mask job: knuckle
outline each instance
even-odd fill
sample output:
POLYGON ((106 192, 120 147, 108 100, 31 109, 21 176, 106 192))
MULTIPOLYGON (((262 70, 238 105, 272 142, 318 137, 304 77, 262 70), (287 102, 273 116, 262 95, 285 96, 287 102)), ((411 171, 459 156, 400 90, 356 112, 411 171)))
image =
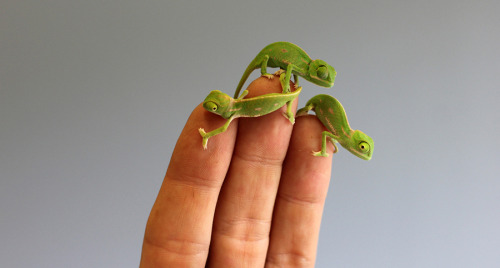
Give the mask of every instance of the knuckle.
POLYGON ((301 253, 295 252, 286 252, 288 253, 283 253, 271 255, 268 255, 266 259, 266 267, 270 268, 273 267, 314 267, 314 260, 306 255, 301 253))
POLYGON ((233 218, 220 223, 216 228, 216 232, 220 235, 242 242, 256 242, 270 239, 269 238, 269 235, 271 223, 271 219, 261 219, 246 217, 241 217, 239 218, 233 218))
POLYGON ((184 258, 202 257, 207 255, 209 246, 208 244, 201 243, 194 241, 185 240, 177 239, 168 239, 161 241, 156 240, 146 236, 144 240, 144 244, 149 246, 159 254, 164 255, 168 255, 173 257, 184 258))
POLYGON ((222 183, 223 179, 212 178, 209 176, 201 174, 191 174, 186 171, 186 172, 179 174, 176 176, 167 176, 171 178, 171 180, 183 185, 194 188, 201 189, 219 189, 222 183))
POLYGON ((297 205, 311 207, 311 206, 315 206, 323 204, 324 200, 323 198, 313 195, 294 195, 280 192, 277 197, 288 203, 296 204, 297 205))
POLYGON ((272 154, 258 153, 247 153, 243 154, 236 151, 233 157, 238 158, 243 161, 247 162, 251 165, 261 166, 280 167, 281 167, 283 163, 283 159, 279 157, 273 157, 272 154))

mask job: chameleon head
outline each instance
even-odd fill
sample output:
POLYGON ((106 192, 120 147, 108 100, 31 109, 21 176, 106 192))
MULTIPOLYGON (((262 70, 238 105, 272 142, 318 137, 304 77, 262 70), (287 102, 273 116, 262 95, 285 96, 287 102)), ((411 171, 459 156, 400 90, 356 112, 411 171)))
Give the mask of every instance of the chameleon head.
POLYGON ((352 143, 350 146, 346 147, 350 152, 364 160, 370 160, 372 157, 373 152, 374 148, 374 144, 373 139, 364 133, 359 130, 355 130, 352 135, 352 140, 351 138, 352 143))
POLYGON ((310 63, 309 70, 309 77, 310 81, 320 86, 329 88, 333 86, 335 81, 336 73, 335 69, 324 61, 319 59, 315 60, 310 63))
POLYGON ((219 115, 227 119, 229 116, 226 117, 225 114, 228 109, 229 106, 232 98, 228 95, 218 90, 215 90, 210 92, 208 96, 205 99, 203 103, 203 107, 208 111, 219 115))

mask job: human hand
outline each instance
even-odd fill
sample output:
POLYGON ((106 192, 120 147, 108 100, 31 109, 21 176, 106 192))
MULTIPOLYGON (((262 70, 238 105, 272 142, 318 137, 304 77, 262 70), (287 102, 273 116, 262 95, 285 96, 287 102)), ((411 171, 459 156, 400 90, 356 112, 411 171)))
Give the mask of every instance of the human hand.
MULTIPOLYGON (((326 130, 315 116, 300 116, 293 126, 282 114, 287 107, 258 118, 241 118, 232 122, 225 133, 210 138, 207 149, 203 150, 198 128, 212 130, 224 124, 224 119, 203 109, 199 104, 192 113, 178 140, 163 182, 147 223, 142 252, 140 267, 314 267, 321 218, 330 178, 333 147, 329 142, 328 151, 331 157, 313 157, 312 152, 321 148, 321 132, 326 130)), ((281 92, 281 85, 278 78, 271 79, 260 77, 250 84, 248 97, 274 92, 281 92)), ((298 106, 294 100, 294 110, 298 106)))

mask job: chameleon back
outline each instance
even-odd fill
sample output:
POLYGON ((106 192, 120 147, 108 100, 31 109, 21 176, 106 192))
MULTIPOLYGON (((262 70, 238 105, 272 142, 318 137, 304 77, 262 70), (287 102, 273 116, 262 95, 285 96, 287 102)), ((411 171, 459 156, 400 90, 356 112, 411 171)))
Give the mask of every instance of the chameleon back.
POLYGON ((344 108, 338 100, 331 96, 323 94, 320 94, 310 99, 307 103, 305 108, 314 110, 318 118, 333 136, 329 136, 335 139, 335 141, 339 142, 344 148, 360 158, 366 160, 370 160, 373 154, 374 144, 373 140, 366 134, 359 130, 352 130, 349 125, 347 117, 344 108))
POLYGON ((350 132, 351 130, 345 111, 341 103, 335 98, 329 95, 323 94, 319 94, 310 99, 306 104, 306 106, 312 106, 318 118, 329 131, 336 136, 340 136, 345 132, 350 132))
MULTIPOLYGON (((311 60, 310 56, 301 48, 293 43, 285 42, 276 42, 268 45, 259 52, 258 56, 253 60, 260 63, 260 58, 264 55, 271 55, 268 62, 267 67, 278 67, 286 70, 287 61, 288 62, 292 59, 303 59, 299 61, 293 63, 301 69, 307 70, 308 65, 311 60)), ((258 64, 255 68, 256 69, 260 67, 258 64)), ((305 75, 306 73, 304 72, 300 75, 305 75)))

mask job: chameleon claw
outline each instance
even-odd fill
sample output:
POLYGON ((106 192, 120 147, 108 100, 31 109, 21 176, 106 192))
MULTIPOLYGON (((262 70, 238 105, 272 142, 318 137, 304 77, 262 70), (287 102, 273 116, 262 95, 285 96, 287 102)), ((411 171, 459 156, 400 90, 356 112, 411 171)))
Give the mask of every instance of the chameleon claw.
POLYGON ((316 152, 312 151, 314 152, 312 152, 313 156, 317 156, 328 157, 329 155, 328 153, 320 151, 316 152))
POLYGON ((199 132, 202 137, 204 138, 206 134, 206 133, 203 128, 199 128, 199 132))
POLYGON ((199 128, 199 132, 202 138, 202 145, 204 150, 208 149, 207 148, 208 138, 206 136, 207 133, 205 132, 203 128, 199 128))
POLYGON ((273 79, 275 77, 273 76, 275 75, 271 74, 265 73, 267 74, 263 74, 260 76, 265 77, 269 79, 273 79))
POLYGON ((274 73, 275 76, 279 76, 283 73, 285 73, 285 70, 281 69, 280 69, 274 73))
POLYGON ((293 126, 295 122, 295 117, 292 115, 294 114, 290 115, 289 114, 285 112, 284 111, 283 116, 288 119, 291 123, 293 126))

